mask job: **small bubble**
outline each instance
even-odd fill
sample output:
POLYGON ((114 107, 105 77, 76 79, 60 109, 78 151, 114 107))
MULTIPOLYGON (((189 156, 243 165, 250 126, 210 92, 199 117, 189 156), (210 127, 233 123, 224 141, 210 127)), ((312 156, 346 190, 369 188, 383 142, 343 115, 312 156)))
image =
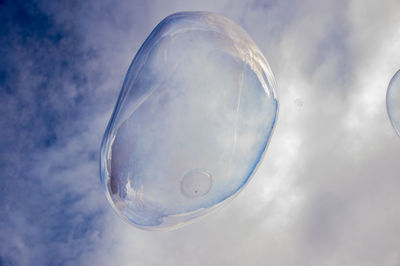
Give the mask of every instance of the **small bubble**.
POLYGON ((297 98, 296 98, 294 102, 298 107, 302 107, 304 103, 301 99, 297 98))
POLYGON ((210 173, 206 170, 202 169, 194 169, 185 174, 181 182, 181 192, 186 196, 190 198, 201 197, 205 195, 210 191, 212 184, 212 177, 210 173))

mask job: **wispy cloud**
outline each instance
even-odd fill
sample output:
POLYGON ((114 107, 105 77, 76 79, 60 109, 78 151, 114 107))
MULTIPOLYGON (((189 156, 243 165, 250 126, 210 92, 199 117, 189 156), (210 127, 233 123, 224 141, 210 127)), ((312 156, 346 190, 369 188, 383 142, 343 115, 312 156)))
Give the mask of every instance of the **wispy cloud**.
POLYGON ((398 265, 400 261, 399 223, 400 219, 398 165, 400 141, 392 128, 385 112, 386 87, 392 75, 400 68, 399 57, 400 32, 399 3, 390 0, 383 3, 373 1, 264 1, 104 1, 96 1, 59 3, 4 1, 0 4, 0 62, 0 155, 1 181, 0 208, 0 264, 9 265, 309 265, 398 265), (159 21, 171 13, 185 10, 200 10, 215 11, 229 17, 246 29, 266 56, 277 79, 280 109, 277 127, 263 162, 254 178, 242 193, 226 207, 198 222, 173 232, 157 233, 139 230, 126 224, 115 215, 107 203, 98 180, 98 150, 102 136, 130 61, 148 34, 159 21))

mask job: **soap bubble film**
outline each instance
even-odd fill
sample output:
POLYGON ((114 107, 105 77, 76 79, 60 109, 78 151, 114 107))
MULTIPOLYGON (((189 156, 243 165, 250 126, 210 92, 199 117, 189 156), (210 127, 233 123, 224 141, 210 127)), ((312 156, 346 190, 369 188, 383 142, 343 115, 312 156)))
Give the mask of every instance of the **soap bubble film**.
POLYGON ((387 91, 387 111, 391 122, 398 135, 400 136, 400 69, 393 77, 390 82, 387 91))
POLYGON ((238 26, 231 21, 219 15, 203 12, 184 12, 168 16, 153 30, 136 55, 128 71, 115 108, 105 133, 101 148, 101 178, 108 200, 119 215, 137 227, 150 230, 167 230, 180 227, 228 202, 246 185, 261 160, 271 136, 276 120, 278 105, 275 90, 275 80, 266 59, 248 35, 238 26))

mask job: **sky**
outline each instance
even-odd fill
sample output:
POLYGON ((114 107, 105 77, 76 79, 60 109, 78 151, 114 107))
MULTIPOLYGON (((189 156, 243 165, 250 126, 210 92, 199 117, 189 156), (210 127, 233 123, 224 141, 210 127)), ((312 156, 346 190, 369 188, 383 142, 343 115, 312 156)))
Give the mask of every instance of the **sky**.
POLYGON ((399 174, 400 140, 390 123, 386 111, 385 100, 387 84, 400 67, 400 4, 399 0, 299 1, 287 0, 219 1, 215 0, 127 1, 95 0, 81 1, 15 1, 1 0, 0 8, 0 265, 132 265, 136 266, 203 265, 233 266, 284 265, 332 266, 337 265, 400 266, 400 179, 399 174), (228 17, 246 30, 266 57, 276 78, 279 103, 278 121, 267 151, 259 168, 244 190, 229 204, 197 222, 171 232, 151 232, 138 229, 126 223, 115 214, 106 199, 99 178, 99 147, 129 65, 140 46, 154 27, 165 17, 177 11, 213 11, 228 17))

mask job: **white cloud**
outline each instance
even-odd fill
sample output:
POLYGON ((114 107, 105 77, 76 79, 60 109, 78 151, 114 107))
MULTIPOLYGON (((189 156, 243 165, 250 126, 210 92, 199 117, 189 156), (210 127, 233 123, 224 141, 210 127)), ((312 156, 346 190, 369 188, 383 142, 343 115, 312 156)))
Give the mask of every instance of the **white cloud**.
MULTIPOLYGON (((400 156, 400 139, 391 126, 386 113, 385 104, 386 87, 393 74, 400 68, 400 6, 396 0, 378 1, 273 1, 176 1, 122 2, 106 1, 83 4, 76 9, 59 10, 59 6, 46 5, 46 12, 58 15, 54 18, 61 25, 76 25, 85 48, 94 50, 95 54, 84 67, 90 74, 85 88, 95 95, 101 106, 98 113, 85 113, 85 117, 75 124, 84 128, 66 142, 36 156, 32 171, 43 182, 46 189, 59 189, 60 197, 51 196, 58 204, 67 193, 85 195, 74 203, 69 211, 77 222, 70 224, 81 225, 86 213, 104 211, 83 239, 74 239, 72 232, 66 243, 57 243, 59 249, 51 249, 42 242, 33 247, 26 239, 40 240, 41 232, 20 210, 14 211, 12 231, 0 230, 0 237, 9 239, 11 244, 0 248, 0 252, 19 258, 20 264, 27 264, 45 252, 65 252, 57 255, 63 258, 78 258, 81 265, 133 265, 137 266, 180 265, 286 265, 371 265, 394 266, 400 264, 400 204, 398 160, 400 156), (276 77, 280 104, 277 126, 262 164, 246 188, 227 206, 193 224, 172 232, 150 232, 137 229, 123 222, 111 209, 102 194, 97 171, 97 161, 86 160, 87 150, 96 150, 128 66, 134 55, 153 27, 166 16, 174 12, 184 10, 203 10, 221 12, 246 29, 266 56, 276 77), (88 244, 80 254, 74 247, 88 244)), ((73 98, 77 91, 67 90, 65 98, 73 98)), ((37 200, 41 191, 31 190, 32 198, 37 200)), ((43 201, 44 209, 56 206, 43 201)), ((77 265, 77 261, 70 260, 64 264, 77 265)), ((11 112, 18 118, 17 111, 10 107, 11 112)))
MULTIPOLYGON (((109 240, 113 249, 107 255, 120 265, 276 265, 397 265, 400 261, 399 242, 396 238, 400 213, 396 203, 399 199, 396 192, 399 182, 395 177, 397 172, 395 160, 400 152, 400 144, 386 116, 384 105, 386 85, 399 66, 397 49, 400 38, 398 31, 400 20, 397 15, 400 9, 395 2, 386 2, 386 6, 363 1, 317 3, 311 1, 295 6, 296 11, 286 10, 291 5, 281 2, 267 6, 230 4, 227 9, 211 8, 229 15, 249 31, 269 60, 278 82, 278 93, 280 97, 280 112, 276 129, 263 163, 254 178, 241 194, 226 207, 194 224, 173 232, 155 234, 140 231, 123 224, 116 218, 110 218, 104 233, 104 247, 109 240), (301 99, 303 106, 296 105, 295 99, 301 99), (294 15, 286 20, 280 18, 286 18, 287 11, 294 15), (273 32, 276 27, 282 31, 273 32)), ((92 255, 105 265, 109 263, 100 248, 92 255)), ((156 6, 149 6, 150 10, 161 10, 156 6)))

